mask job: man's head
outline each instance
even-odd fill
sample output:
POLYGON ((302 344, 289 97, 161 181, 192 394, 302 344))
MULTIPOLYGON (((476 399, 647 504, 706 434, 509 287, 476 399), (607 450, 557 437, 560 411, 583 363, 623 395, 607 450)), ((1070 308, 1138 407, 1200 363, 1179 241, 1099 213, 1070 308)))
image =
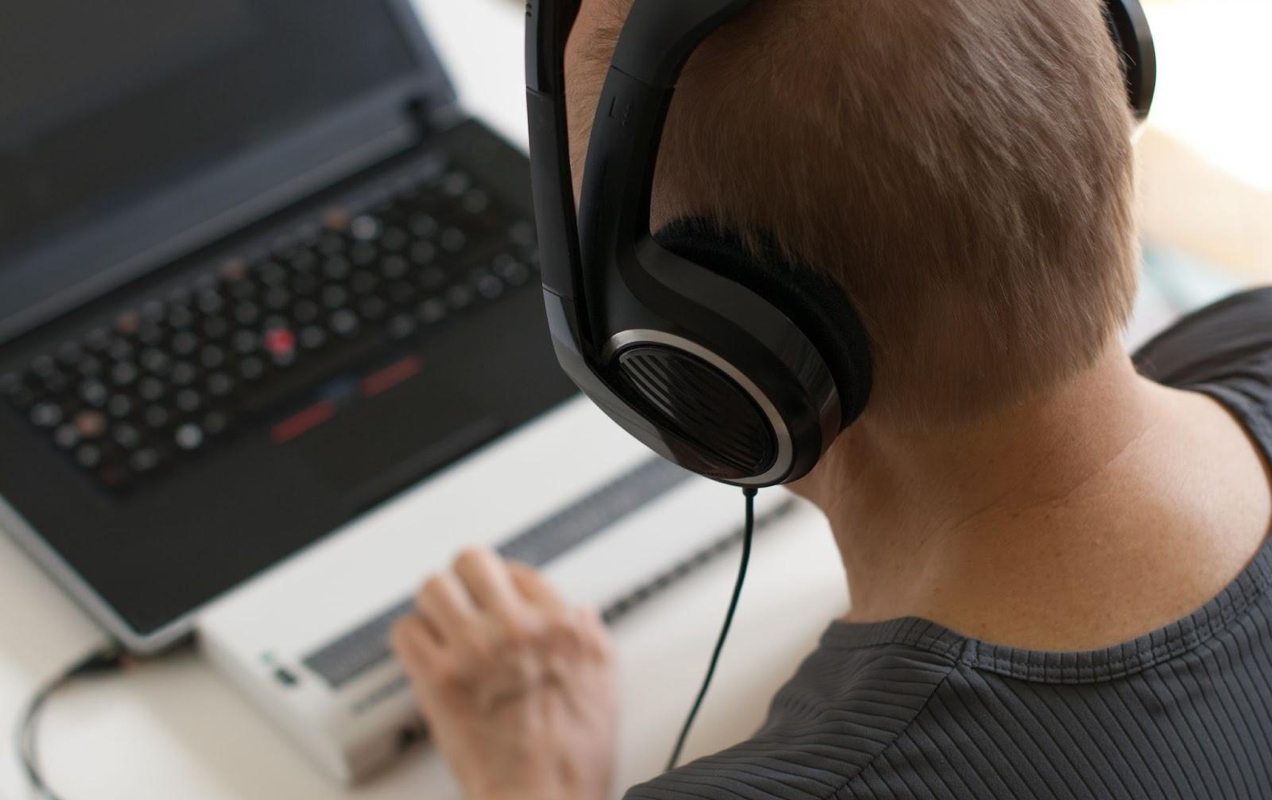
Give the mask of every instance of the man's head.
MULTIPOLYGON (((860 310, 875 346, 876 389, 869 413, 912 427, 973 418, 1036 394, 1083 370, 1116 338, 1133 302, 1136 256, 1129 112, 1117 59, 1096 0, 758 0, 749 11, 711 36, 689 62, 673 104, 660 156, 653 211, 656 226, 684 216, 706 216, 753 242, 770 235, 796 260, 834 275, 860 310)), ((570 50, 571 125, 577 182, 597 97, 630 0, 585 0, 570 50)))

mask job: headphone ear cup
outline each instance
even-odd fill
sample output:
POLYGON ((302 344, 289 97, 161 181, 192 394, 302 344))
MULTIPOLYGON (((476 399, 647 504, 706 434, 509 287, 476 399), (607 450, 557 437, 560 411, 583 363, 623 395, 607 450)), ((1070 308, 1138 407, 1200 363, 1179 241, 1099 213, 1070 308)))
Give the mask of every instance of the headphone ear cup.
POLYGON ((818 351, 833 379, 840 398, 842 427, 846 427, 858 418, 867 404, 872 389, 873 367, 869 338, 858 314, 842 287, 827 275, 807 266, 785 260, 776 246, 765 246, 757 258, 736 234, 721 230, 715 223, 703 218, 686 218, 669 224, 655 235, 656 242, 671 252, 740 285, 768 301, 801 330, 818 351))

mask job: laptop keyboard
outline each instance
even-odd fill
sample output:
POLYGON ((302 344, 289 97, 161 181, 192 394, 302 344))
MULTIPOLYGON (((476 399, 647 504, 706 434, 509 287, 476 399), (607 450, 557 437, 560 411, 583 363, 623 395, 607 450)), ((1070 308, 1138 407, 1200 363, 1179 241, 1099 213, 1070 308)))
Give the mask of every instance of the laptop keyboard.
MULTIPOLYGON (((111 325, 92 328, 33 358, 26 370, 0 375, 0 392, 78 466, 107 489, 123 489, 170 469, 274 408, 277 404, 396 343, 411 340, 538 280, 533 223, 511 212, 466 172, 433 161, 389 196, 361 209, 337 207, 296 229, 266 252, 232 259, 120 314, 111 325)), ((419 367, 418 359, 406 358, 362 379, 361 394, 370 395, 410 377, 419 367)), ((306 429, 306 420, 296 419, 290 429, 275 428, 275 439, 306 429)))

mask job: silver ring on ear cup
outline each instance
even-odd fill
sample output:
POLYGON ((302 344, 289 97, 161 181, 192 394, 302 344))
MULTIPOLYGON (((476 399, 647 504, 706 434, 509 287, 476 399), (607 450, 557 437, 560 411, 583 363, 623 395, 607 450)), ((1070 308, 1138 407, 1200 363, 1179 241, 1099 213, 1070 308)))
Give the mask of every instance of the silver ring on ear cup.
POLYGON ((771 399, 744 373, 720 355, 701 345, 676 335, 654 330, 637 329, 620 332, 611 337, 604 347, 602 355, 604 363, 613 363, 623 352, 642 345, 653 345, 686 353, 704 362, 719 371, 754 402, 768 423, 775 440, 775 453, 772 466, 760 475, 732 482, 745 486, 767 486, 782 481, 791 471, 794 459, 794 446, 791 433, 784 419, 771 399))

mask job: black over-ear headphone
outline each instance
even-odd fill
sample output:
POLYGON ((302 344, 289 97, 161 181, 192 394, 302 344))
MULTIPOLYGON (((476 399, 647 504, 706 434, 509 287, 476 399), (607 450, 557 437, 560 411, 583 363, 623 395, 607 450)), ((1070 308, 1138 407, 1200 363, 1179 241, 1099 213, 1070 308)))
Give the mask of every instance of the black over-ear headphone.
MULTIPOLYGON (((530 0, 528 6, 527 73, 531 155, 542 267, 549 323, 560 364, 580 388, 619 424, 659 454, 692 471, 726 483, 752 488, 791 482, 808 474, 839 434, 863 412, 871 391, 872 367, 868 335, 843 291, 833 281, 802 265, 784 263, 776 247, 758 257, 708 220, 685 220, 654 236, 650 228, 650 201, 659 146, 676 81, 690 55, 707 36, 751 3, 747 0, 635 0, 619 40, 598 107, 587 158, 580 212, 576 215, 571 179, 564 88, 564 49, 581 0, 530 0)), ((1126 73, 1131 106, 1139 119, 1147 116, 1155 86, 1155 56, 1151 33, 1139 0, 1106 0, 1105 13, 1126 73)))

